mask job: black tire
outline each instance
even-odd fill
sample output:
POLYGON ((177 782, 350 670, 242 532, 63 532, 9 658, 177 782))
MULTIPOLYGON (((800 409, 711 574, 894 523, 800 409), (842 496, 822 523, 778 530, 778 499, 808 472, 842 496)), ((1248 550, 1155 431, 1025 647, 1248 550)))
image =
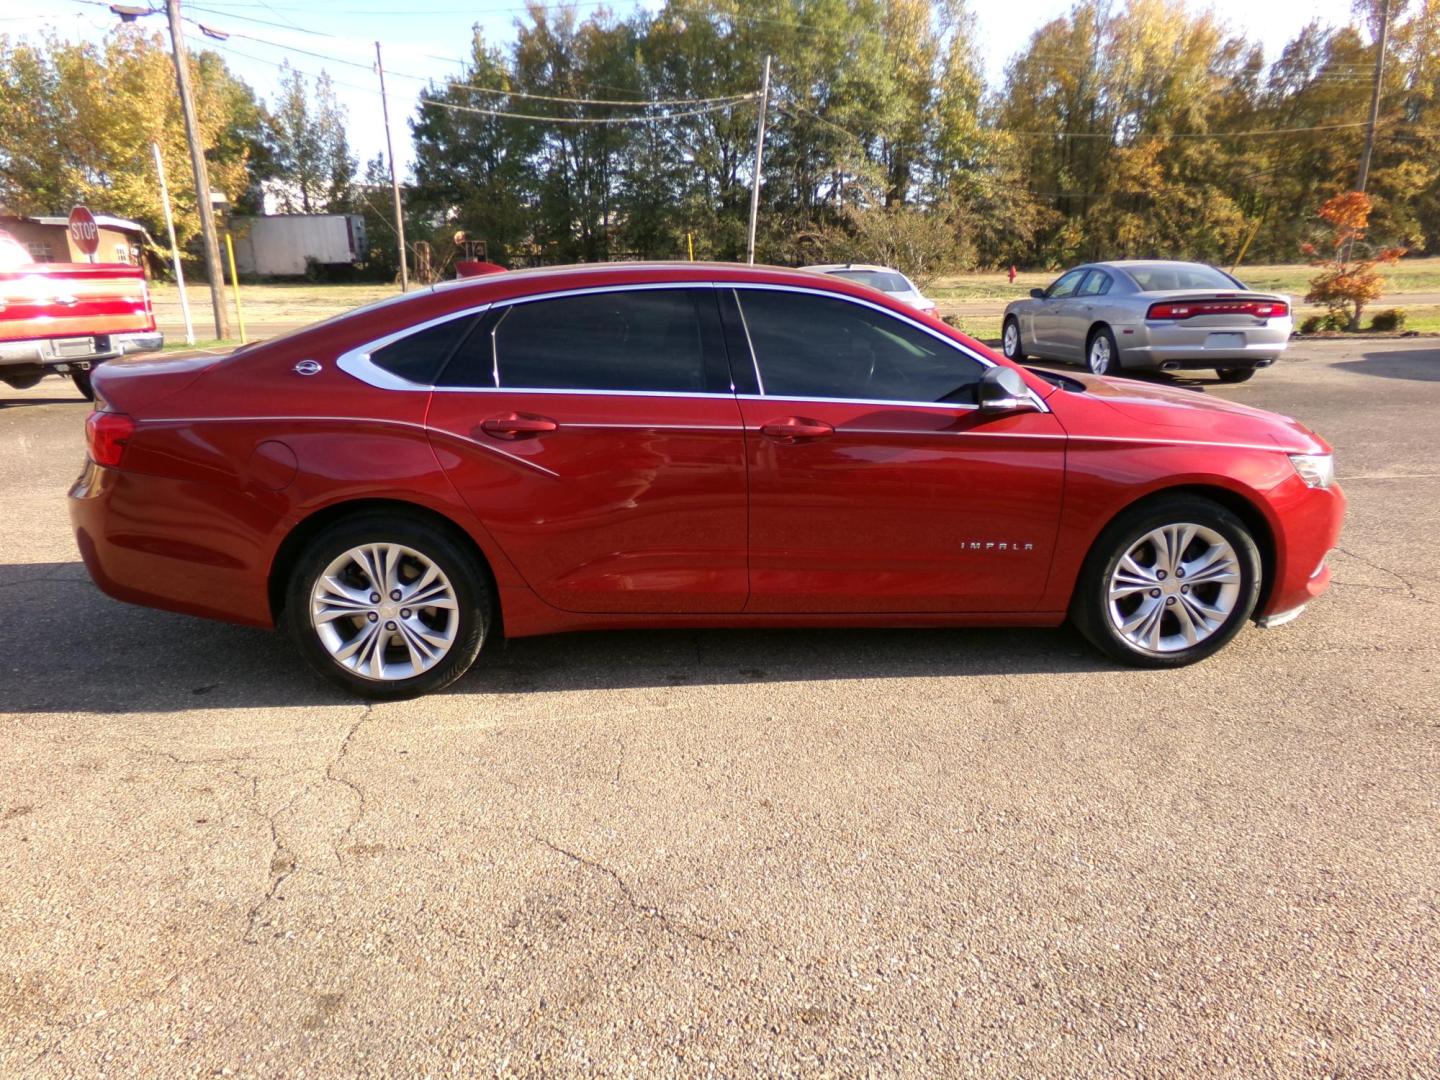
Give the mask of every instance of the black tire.
POLYGON ((413 697, 439 690, 463 676, 474 662, 486 640, 493 621, 493 602, 487 573, 470 550, 446 530, 399 514, 378 512, 349 517, 329 527, 312 540, 296 560, 287 582, 282 622, 304 659, 324 678, 360 696, 377 700, 393 700, 413 697), (368 544, 399 544, 421 554, 446 575, 454 593, 458 623, 449 650, 429 668, 409 678, 378 680, 357 674, 332 657, 310 617, 312 588, 332 562, 350 550, 368 544))
POLYGON ((1122 374, 1122 365, 1114 335, 1107 327, 1102 326, 1093 329, 1087 338, 1085 352, 1085 365, 1092 374, 1110 376, 1116 376, 1122 374), (1095 371, 1095 360, 1093 355, 1094 345, 1097 340, 1102 340, 1108 344, 1109 356, 1108 366, 1102 371, 1095 371))
MULTIPOLYGON (((1097 538, 1080 574, 1070 608, 1071 621, 1093 645, 1117 661, 1137 667, 1156 668, 1180 667, 1205 659, 1225 646, 1240 630, 1253 611, 1260 592, 1262 562, 1255 542, 1243 521, 1225 507, 1199 496, 1175 495, 1152 499, 1121 514, 1097 538), (1133 644, 1112 621, 1108 586, 1122 558, 1150 531, 1177 524, 1195 524, 1219 534, 1232 547, 1241 574, 1231 613, 1206 637, 1195 644, 1172 651, 1152 651, 1133 644)), ((1175 620, 1175 616, 1162 610, 1161 620, 1175 620)), ((1166 603, 1171 605, 1182 598, 1167 595, 1166 603)), ((1198 589, 1218 586, 1197 586, 1196 597, 1200 596, 1198 589)))
POLYGON ((1230 384, 1245 382, 1254 376, 1258 369, 1252 366, 1244 367, 1218 368, 1217 373, 1220 382, 1230 384))
POLYGON ((73 368, 70 372, 70 377, 76 388, 85 400, 93 402, 96 398, 92 380, 92 371, 73 368))
POLYGON ((1020 330, 1018 319, 1014 316, 1010 316, 1004 322, 1002 329, 1002 352, 1009 359, 1015 362, 1023 362, 1029 358, 1020 330), (1013 345, 1012 347, 1010 330, 1013 326, 1013 345))

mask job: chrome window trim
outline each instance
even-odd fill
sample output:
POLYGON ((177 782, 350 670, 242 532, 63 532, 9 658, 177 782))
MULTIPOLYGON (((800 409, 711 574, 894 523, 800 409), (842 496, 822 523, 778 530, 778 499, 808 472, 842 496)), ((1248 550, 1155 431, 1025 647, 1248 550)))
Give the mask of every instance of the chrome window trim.
MULTIPOLYGON (((925 333, 965 357, 987 368, 1000 366, 944 334, 902 313, 858 297, 816 287, 727 281, 677 281, 588 286, 502 299, 455 311, 402 329, 354 348, 337 357, 336 366, 361 381, 380 389, 442 393, 515 393, 711 399, 726 398, 848 403, 974 409, 979 406, 940 402, 919 402, 889 399, 862 399, 767 395, 739 294, 742 289, 798 293, 843 301, 872 309, 925 333), (759 395, 741 395, 723 391, 672 391, 610 390, 504 387, 499 385, 498 358, 494 337, 495 327, 491 327, 493 387, 424 385, 401 378, 371 363, 369 354, 396 341, 453 319, 478 316, 492 309, 509 308, 519 304, 601 293, 685 289, 717 289, 730 288, 735 296, 760 391, 759 395)), ((1031 388, 1028 396, 1040 413, 1052 412, 1041 397, 1031 388)))
POLYGON ((450 321, 479 315, 489 310, 492 305, 487 303, 475 307, 457 310, 407 327, 344 352, 336 360, 336 367, 362 382, 380 389, 429 392, 434 389, 433 385, 417 383, 394 374, 374 364, 370 357, 372 353, 405 338, 450 321))

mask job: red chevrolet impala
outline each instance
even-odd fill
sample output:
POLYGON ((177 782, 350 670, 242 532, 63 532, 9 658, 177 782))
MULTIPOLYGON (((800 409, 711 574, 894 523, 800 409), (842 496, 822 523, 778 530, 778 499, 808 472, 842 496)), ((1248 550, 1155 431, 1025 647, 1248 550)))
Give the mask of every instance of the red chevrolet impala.
POLYGON ((386 301, 219 359, 122 359, 97 369, 97 409, 88 420, 89 461, 69 496, 79 547, 97 585, 122 600, 257 626, 284 625, 310 664, 345 687, 371 697, 402 697, 440 688, 463 674, 490 640, 585 628, 750 626, 1052 626, 1069 617, 1097 647, 1118 660, 1156 668, 1188 664, 1219 650, 1247 621, 1284 622, 1326 587, 1344 507, 1328 444, 1296 421, 1189 392, 1123 380, 1038 373, 1015 365, 929 316, 845 279, 784 270, 690 263, 559 268, 466 279, 386 301))

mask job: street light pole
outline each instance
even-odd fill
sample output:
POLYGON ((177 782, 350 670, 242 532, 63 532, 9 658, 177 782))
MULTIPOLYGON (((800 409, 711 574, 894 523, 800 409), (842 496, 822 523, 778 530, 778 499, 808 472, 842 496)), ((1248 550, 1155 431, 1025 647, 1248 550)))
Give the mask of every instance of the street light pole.
POLYGON ((755 163, 752 187, 747 248, 747 262, 753 264, 755 260, 755 242, 763 156, 763 150, 768 104, 771 58, 768 54, 765 59, 757 129, 755 163))
POLYGON ((400 272, 402 292, 408 291, 408 268, 401 199, 395 162, 388 110, 388 101, 385 90, 383 64, 381 58, 381 42, 375 41, 376 65, 379 78, 383 114, 385 127, 394 210, 396 235, 398 239, 400 272))
POLYGON ((192 95, 180 13, 180 0, 166 0, 177 84, 193 168, 199 213, 204 242, 206 271, 210 286, 216 339, 223 340, 229 337, 228 313, 224 299, 223 275, 202 138, 199 129, 192 95))

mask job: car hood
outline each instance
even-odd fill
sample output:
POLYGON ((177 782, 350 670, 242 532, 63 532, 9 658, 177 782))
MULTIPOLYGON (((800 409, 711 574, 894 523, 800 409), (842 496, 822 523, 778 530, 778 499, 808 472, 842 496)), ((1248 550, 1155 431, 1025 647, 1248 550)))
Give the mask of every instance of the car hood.
POLYGON ((1070 418, 1061 416, 1072 436, 1134 436, 1138 442, 1153 439, 1253 445, 1296 453, 1330 453, 1331 447, 1312 430, 1291 417, 1265 411, 1192 390, 1129 379, 1070 374, 1066 375, 1085 385, 1086 393, 1074 397, 1086 400, 1091 407, 1070 418))

